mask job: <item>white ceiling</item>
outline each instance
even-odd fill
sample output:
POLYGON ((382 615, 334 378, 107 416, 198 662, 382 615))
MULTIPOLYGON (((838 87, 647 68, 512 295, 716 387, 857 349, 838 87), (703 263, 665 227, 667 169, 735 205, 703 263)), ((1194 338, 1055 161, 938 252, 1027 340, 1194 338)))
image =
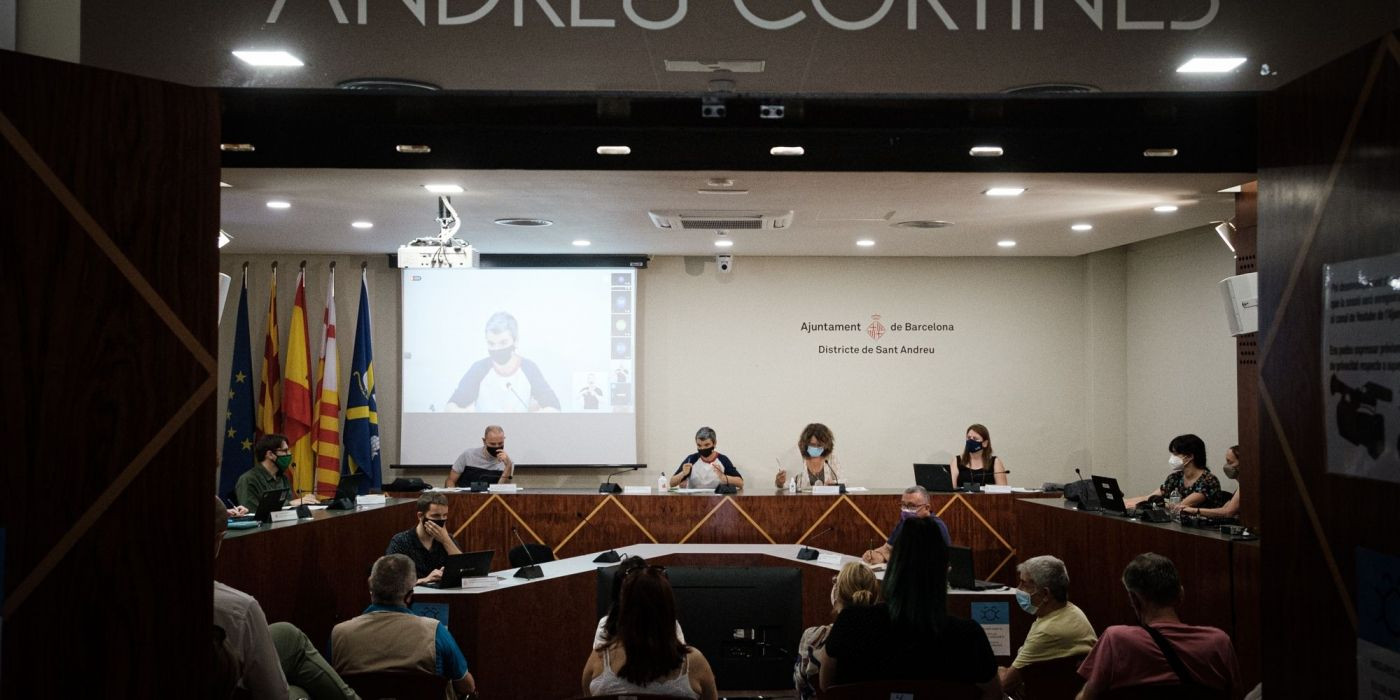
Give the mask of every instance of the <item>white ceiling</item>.
POLYGON ((696 172, 224 169, 223 180, 233 186, 222 190, 222 226, 234 239, 223 251, 232 254, 275 252, 387 254, 412 238, 436 234, 436 196, 422 189, 424 183, 457 183, 467 191, 451 198, 463 221, 458 235, 484 253, 552 253, 714 255, 716 232, 657 230, 646 213, 651 209, 794 210, 793 226, 788 231, 731 231, 733 255, 1028 256, 1078 256, 1234 217, 1233 195, 1217 191, 1254 179, 1253 174, 1205 174, 696 172), (728 178, 747 195, 698 195, 711 178, 728 178), (508 228, 492 222, 506 217, 546 218, 556 223, 546 228, 508 228), (924 230, 890 227, 891 223, 916 219, 937 219, 955 222, 951 228, 924 230), (1028 187, 1020 197, 989 197, 981 193, 992 185, 1028 187), (271 198, 289 201, 292 208, 278 211, 265 206, 271 198), (1164 202, 1180 205, 1175 213, 1156 213, 1151 208, 1164 202), (1071 223, 1092 223, 1092 232, 1072 232, 1071 223), (368 231, 350 227, 356 219, 375 223, 368 231), (859 238, 875 239, 873 248, 856 247, 859 238), (1014 249, 999 248, 998 240, 1016 240, 1014 249), (591 240, 589 248, 573 247, 574 239, 591 240))

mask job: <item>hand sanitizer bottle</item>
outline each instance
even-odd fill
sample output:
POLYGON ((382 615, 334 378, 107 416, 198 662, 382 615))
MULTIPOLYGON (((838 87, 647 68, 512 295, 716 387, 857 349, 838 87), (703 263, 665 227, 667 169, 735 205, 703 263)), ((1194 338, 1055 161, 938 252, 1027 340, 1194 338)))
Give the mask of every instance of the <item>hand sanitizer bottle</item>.
POLYGON ((663 470, 658 477, 657 488, 657 493, 666 493, 669 488, 669 482, 663 470))

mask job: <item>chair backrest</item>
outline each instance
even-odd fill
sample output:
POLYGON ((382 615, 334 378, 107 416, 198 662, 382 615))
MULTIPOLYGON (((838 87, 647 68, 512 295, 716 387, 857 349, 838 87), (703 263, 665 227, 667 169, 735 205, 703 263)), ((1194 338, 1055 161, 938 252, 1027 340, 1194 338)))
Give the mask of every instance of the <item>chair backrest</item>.
POLYGON ((820 696, 823 700, 887 700, 895 696, 917 700, 975 700, 981 697, 980 691, 974 684, 932 680, 882 680, 833 686, 822 692, 820 696))
POLYGON ((1098 696, 1104 700, 1180 700, 1186 698, 1193 700, 1230 700, 1230 695, 1227 691, 1209 688, 1197 685, 1167 684, 1124 686, 1106 692, 1098 696))
POLYGON ((545 544, 533 544, 517 545, 509 551, 508 556, 511 567, 523 567, 532 563, 531 558, 533 558, 533 563, 537 564, 551 561, 555 559, 552 549, 545 544), (529 555, 526 554, 525 546, 529 548, 529 555))
POLYGON ((1084 679, 1078 675, 1077 670, 1086 655, 1077 655, 1039 662, 1027 665, 1019 670, 1022 684, 1017 696, 1021 700, 1073 700, 1084 684, 1084 679))
POLYGON ((449 680, 444 677, 416 671, 380 671, 355 674, 342 674, 342 679, 364 700, 442 700, 447 697, 449 680))

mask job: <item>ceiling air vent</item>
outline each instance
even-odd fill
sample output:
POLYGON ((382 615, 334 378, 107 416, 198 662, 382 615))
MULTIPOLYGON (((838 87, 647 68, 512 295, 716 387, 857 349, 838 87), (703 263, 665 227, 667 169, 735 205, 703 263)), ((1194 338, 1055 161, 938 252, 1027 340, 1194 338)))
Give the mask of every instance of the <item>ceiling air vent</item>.
POLYGON ((658 228, 672 230, 782 230, 790 227, 794 211, 730 211, 708 210, 654 210, 647 213, 658 228))

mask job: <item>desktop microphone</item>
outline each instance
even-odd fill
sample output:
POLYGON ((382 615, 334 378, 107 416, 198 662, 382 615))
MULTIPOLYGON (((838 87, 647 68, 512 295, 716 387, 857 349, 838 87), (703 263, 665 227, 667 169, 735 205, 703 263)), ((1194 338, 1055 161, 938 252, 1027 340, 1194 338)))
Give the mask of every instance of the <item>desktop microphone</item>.
POLYGON ((623 489, 621 485, 612 483, 610 478, 629 471, 634 471, 640 468, 640 466, 631 466, 608 475, 604 483, 600 484, 598 491, 600 493, 611 493, 609 494, 621 493, 623 489))
MULTIPOLYGON (((819 551, 805 544, 798 552, 796 558, 800 560, 809 561, 817 559, 819 555, 819 551)), ((831 526, 806 541, 810 542, 819 538, 835 529, 835 526, 831 526)))
POLYGON ((847 490, 845 484, 840 482, 839 475, 830 460, 824 460, 824 465, 831 470, 831 471, 835 484, 827 484, 830 485, 835 485, 839 487, 839 493, 845 494, 847 490))
MULTIPOLYGON (((611 549, 602 553, 595 558, 592 562, 599 563, 616 563, 621 561, 621 555, 615 549, 611 549)), ((587 525, 591 526, 593 524, 582 513, 576 511, 576 516, 587 525)))
POLYGON ((528 566, 520 567, 513 576, 515 578, 534 579, 543 577, 543 572, 539 565, 534 562, 533 557, 528 546, 519 535, 516 527, 512 526, 512 532, 520 543, 528 558, 531 563, 528 566))
POLYGON ((529 404, 514 390, 511 382, 507 381, 504 385, 517 399, 528 412, 529 409, 529 404))

